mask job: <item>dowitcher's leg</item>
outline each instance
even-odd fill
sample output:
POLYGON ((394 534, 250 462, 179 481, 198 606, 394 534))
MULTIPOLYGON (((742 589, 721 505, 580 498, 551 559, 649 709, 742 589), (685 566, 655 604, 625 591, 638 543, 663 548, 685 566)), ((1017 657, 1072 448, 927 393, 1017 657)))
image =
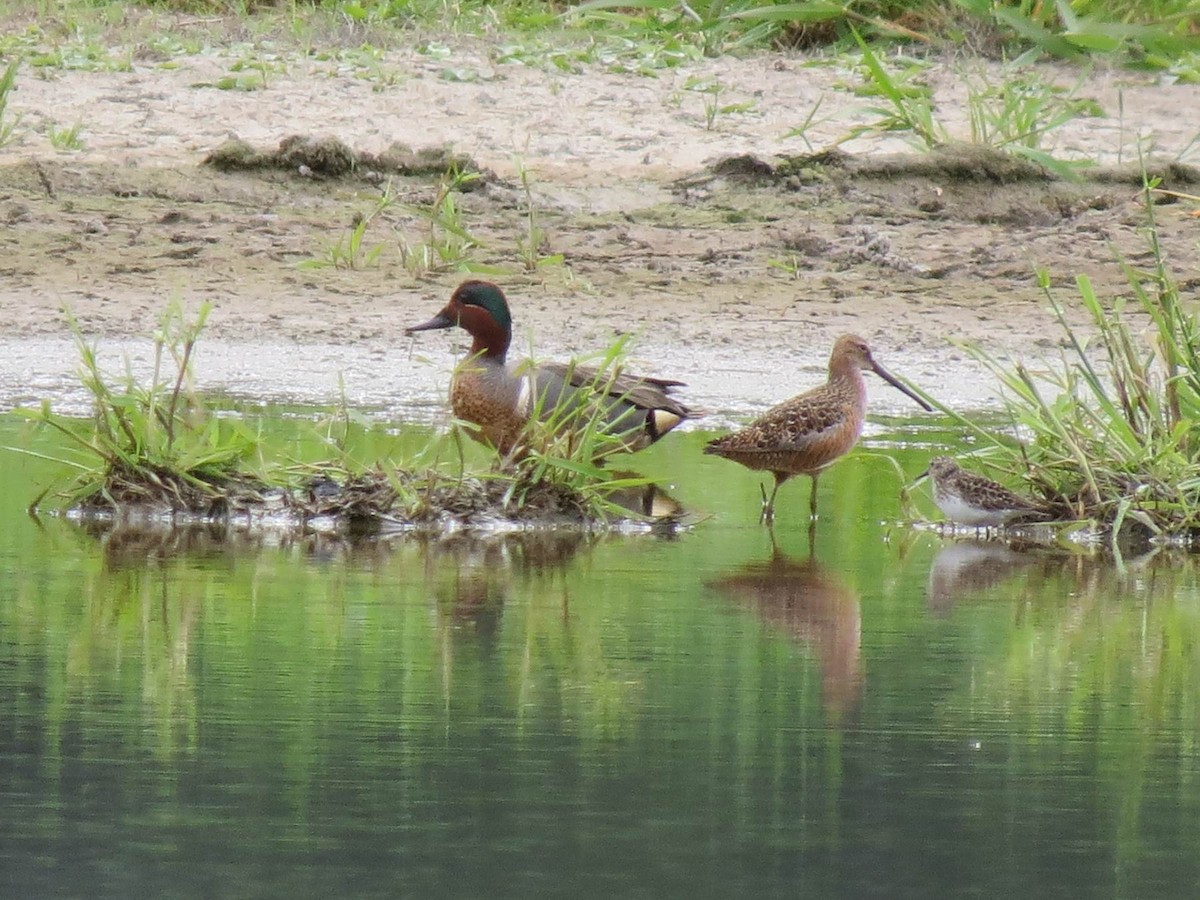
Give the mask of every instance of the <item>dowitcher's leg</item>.
POLYGON ((776 496, 780 486, 789 476, 784 473, 777 472, 773 473, 775 481, 774 487, 769 497, 766 497, 765 488, 763 488, 764 502, 760 518, 760 522, 769 523, 773 521, 774 515, 774 505, 776 496))
POLYGON ((819 472, 812 472, 811 477, 810 514, 811 520, 817 517, 817 485, 819 472))

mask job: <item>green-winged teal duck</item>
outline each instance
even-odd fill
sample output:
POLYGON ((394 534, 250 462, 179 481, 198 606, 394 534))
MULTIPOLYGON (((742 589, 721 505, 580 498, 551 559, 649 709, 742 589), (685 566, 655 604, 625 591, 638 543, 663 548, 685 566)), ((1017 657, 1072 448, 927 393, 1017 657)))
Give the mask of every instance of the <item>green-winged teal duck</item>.
POLYGON ((452 379, 450 397, 454 416, 478 426, 472 435, 507 456, 519 447, 521 434, 534 410, 541 410, 543 419, 553 410, 588 397, 598 401, 607 432, 620 436, 623 449, 634 451, 650 445, 691 415, 687 407, 669 395, 671 390, 683 382, 606 371, 599 375, 595 368, 582 365, 551 363, 509 365, 506 360, 511 340, 512 321, 505 295, 496 284, 479 280, 467 280, 454 291, 447 305, 429 321, 406 329, 406 333, 454 327, 464 328, 474 339, 468 357, 459 364, 452 379))

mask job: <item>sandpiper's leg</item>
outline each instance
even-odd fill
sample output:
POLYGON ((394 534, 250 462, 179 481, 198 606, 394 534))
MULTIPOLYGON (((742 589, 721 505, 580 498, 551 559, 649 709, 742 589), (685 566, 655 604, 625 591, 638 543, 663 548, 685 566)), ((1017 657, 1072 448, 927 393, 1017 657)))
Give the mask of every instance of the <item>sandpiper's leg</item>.
POLYGON ((817 516, 817 494, 818 472, 811 473, 810 517, 815 520, 817 516))

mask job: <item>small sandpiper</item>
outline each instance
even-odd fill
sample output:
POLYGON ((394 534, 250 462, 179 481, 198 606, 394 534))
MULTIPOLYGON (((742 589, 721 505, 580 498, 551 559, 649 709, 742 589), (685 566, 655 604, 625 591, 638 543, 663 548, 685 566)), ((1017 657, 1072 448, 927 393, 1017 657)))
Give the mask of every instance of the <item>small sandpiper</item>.
POLYGON ((1000 526, 1019 520, 1029 521, 1049 518, 1052 514, 1044 505, 1016 494, 999 483, 980 475, 965 471, 952 458, 941 456, 932 459, 925 474, 932 480, 934 501, 946 517, 953 522, 970 526, 1000 526))

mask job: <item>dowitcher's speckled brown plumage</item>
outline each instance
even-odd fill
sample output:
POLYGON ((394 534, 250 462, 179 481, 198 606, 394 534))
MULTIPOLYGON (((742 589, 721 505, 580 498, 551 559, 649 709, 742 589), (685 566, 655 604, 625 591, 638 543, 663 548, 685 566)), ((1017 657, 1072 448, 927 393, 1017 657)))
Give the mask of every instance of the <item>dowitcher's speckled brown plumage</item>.
POLYGON ((865 340, 855 335, 844 335, 836 341, 830 358, 828 379, 825 384, 775 406, 744 428, 710 442, 703 451, 721 456, 754 470, 772 472, 776 483, 768 499, 764 488, 763 520, 773 518, 775 497, 780 486, 792 476, 802 474, 812 477, 810 515, 816 516, 817 480, 820 472, 854 447, 861 433, 866 403, 866 388, 861 375, 862 370, 872 371, 929 410, 929 405, 876 362, 865 340))

